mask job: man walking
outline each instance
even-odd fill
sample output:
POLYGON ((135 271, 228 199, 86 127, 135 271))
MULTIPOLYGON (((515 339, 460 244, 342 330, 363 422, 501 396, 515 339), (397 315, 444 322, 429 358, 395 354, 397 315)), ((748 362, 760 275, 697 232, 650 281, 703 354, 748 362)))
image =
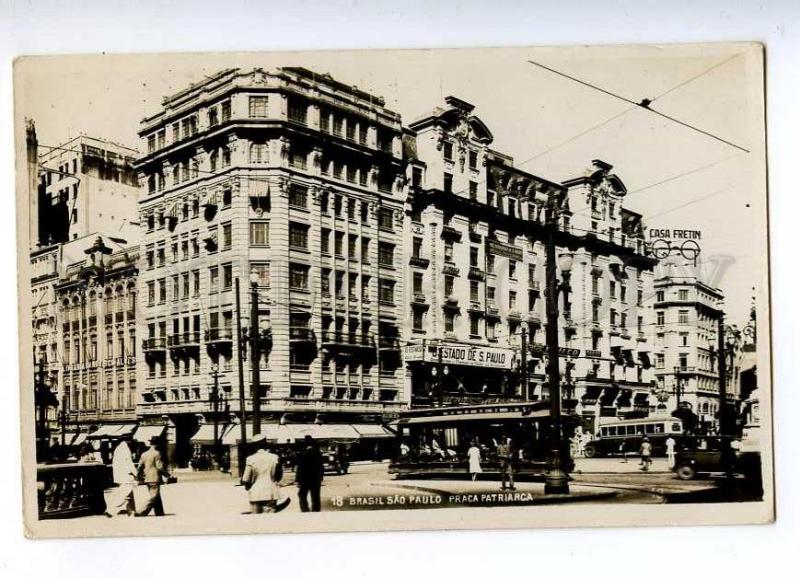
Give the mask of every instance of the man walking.
POLYGON ((298 456, 296 472, 296 482, 298 486, 298 495, 302 512, 319 512, 321 508, 321 499, 320 494, 322 481, 324 476, 324 468, 322 455, 318 446, 310 435, 306 435, 303 442, 303 447, 298 456), (309 510, 308 497, 309 493, 311 497, 311 507, 309 510))
POLYGON ((513 456, 510 437, 505 436, 497 447, 497 453, 499 464, 501 479, 501 489, 505 491, 507 482, 508 480, 510 490, 515 490, 513 473, 513 456))
POLYGON ((164 516, 164 511, 160 491, 160 486, 169 478, 169 474, 164 466, 158 446, 160 438, 155 436, 150 439, 150 446, 148 450, 143 453, 140 459, 138 467, 138 473, 139 479, 147 485, 149 496, 143 508, 135 514, 137 516, 147 516, 151 510, 158 516, 164 516))
POLYGON ((270 451, 265 435, 259 435, 253 439, 252 444, 257 449, 255 453, 246 458, 245 467, 242 477, 242 483, 248 491, 251 513, 255 514, 279 512, 289 505, 289 498, 279 504, 280 494, 279 483, 283 475, 283 469, 278 456, 270 451))
POLYGON ((127 441, 121 440, 114 451, 112 462, 112 472, 115 485, 108 493, 106 497, 107 509, 107 515, 131 515, 135 513, 135 508, 133 495, 137 482, 137 469, 133 461, 132 454, 127 441))
POLYGON ((641 470, 647 472, 652 462, 651 456, 652 450, 652 446, 647 437, 645 436, 642 440, 640 448, 641 463, 642 465, 641 470))
POLYGON ((668 466, 671 470, 675 465, 675 441, 673 437, 669 436, 665 442, 666 448, 666 453, 668 462, 668 466))

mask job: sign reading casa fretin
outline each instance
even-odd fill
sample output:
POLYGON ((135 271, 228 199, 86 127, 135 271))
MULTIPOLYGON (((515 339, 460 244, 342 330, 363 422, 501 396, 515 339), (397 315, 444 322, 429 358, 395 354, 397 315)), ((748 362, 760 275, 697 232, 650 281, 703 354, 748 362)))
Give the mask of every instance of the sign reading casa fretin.
POLYGON ((404 347, 404 359, 407 361, 438 362, 456 365, 462 365, 501 369, 511 369, 514 356, 513 350, 504 348, 485 347, 454 344, 415 344, 404 347))

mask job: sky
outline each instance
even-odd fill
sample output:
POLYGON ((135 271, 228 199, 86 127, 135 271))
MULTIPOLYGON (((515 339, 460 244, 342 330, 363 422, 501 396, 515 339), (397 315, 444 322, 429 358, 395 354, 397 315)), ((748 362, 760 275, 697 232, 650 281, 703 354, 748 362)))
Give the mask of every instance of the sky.
POLYGON ((82 133, 142 149, 136 133, 141 119, 159 110, 162 98, 225 67, 303 66, 384 97, 388 107, 400 113, 407 124, 454 95, 470 103, 495 136, 493 148, 513 156, 518 167, 555 182, 584 174, 594 158, 608 161, 629 190, 623 205, 642 214, 649 230, 686 229, 702 231, 698 275, 725 292, 728 323, 745 324, 755 286, 758 300, 767 296, 766 196, 761 56, 758 48, 743 43, 699 46, 598 47, 263 53, 63 56, 26 57, 17 61, 15 69, 15 103, 17 119, 34 118, 40 144, 54 146, 82 133), (719 138, 709 136, 528 62, 532 60, 637 103, 646 97, 653 101, 650 107, 719 138))

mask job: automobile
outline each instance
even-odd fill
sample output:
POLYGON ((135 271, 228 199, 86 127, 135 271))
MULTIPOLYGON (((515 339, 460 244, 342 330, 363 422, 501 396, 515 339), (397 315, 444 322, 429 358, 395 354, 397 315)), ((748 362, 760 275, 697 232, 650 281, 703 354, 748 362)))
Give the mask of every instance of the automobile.
POLYGON ((691 480, 700 475, 745 473, 742 469, 747 463, 743 460, 739 460, 742 455, 738 450, 740 443, 739 438, 731 436, 685 436, 678 441, 679 449, 676 455, 673 470, 681 480, 691 480))
POLYGON ((349 469, 349 452, 346 444, 329 444, 321 449, 323 460, 324 471, 337 474, 347 474, 349 469))

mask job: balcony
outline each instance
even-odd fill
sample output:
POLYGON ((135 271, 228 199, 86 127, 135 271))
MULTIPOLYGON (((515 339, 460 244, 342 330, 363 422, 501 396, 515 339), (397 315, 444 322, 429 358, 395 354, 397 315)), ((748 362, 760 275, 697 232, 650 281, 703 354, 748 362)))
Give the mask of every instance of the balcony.
POLYGON ((528 314, 527 320, 530 325, 540 327, 542 324, 541 317, 537 314, 532 312, 528 314))
POLYGON ((442 227, 441 238, 446 239, 450 239, 457 242, 461 240, 462 233, 452 226, 450 225, 445 225, 442 227))
POLYGON ((675 366, 674 369, 674 373, 679 376, 682 375, 691 375, 696 373, 696 368, 692 366, 675 366))
POLYGON ((162 337, 151 337, 143 340, 142 345, 142 350, 146 353, 156 353, 165 352, 167 347, 166 341, 167 342, 166 338, 162 337))
POLYGON ((186 348, 199 347, 200 343, 200 332, 193 332, 184 332, 175 334, 168 336, 168 347, 173 349, 178 348, 186 348))
POLYGON ((455 276, 459 276, 460 271, 458 267, 451 263, 445 263, 442 268, 442 274, 447 275, 455 276))
POLYGON ((289 337, 290 343, 316 343, 316 338, 315 334, 312 329, 305 327, 289 327, 289 337))
POLYGON ((637 339, 638 341, 643 342, 647 341, 646 335, 645 332, 641 331, 638 331, 637 335, 637 339))
POLYGON ((540 290, 540 282, 538 281, 533 279, 529 279, 528 284, 529 290, 539 292, 540 290))
POLYGON ((487 302, 486 312, 487 316, 489 316, 499 318, 499 309, 495 303, 493 302, 489 302, 488 304, 487 302))
POLYGON ((428 267, 430 263, 429 259, 418 256, 411 256, 409 259, 409 264, 412 266, 424 269, 428 267))
POLYGON ((427 300, 427 296, 423 293, 414 293, 413 298, 413 303, 411 304, 423 305, 421 304, 426 304, 427 300))
POLYGON ((379 338, 379 348, 383 350, 400 351, 400 339, 397 337, 392 337, 384 336, 379 338))
POLYGON ((372 336, 363 334, 338 331, 323 331, 321 342, 323 347, 328 346, 336 346, 341 347, 343 346, 357 348, 374 348, 374 340, 372 336))
POLYGON ((485 281, 486 275, 484 271, 477 267, 472 266, 469 268, 468 277, 470 280, 485 281))
POLYGON ((508 319, 516 320, 520 320, 521 319, 521 315, 519 311, 515 310, 509 310, 506 315, 508 319))
POLYGON ((205 340, 207 344, 223 345, 227 344, 228 345, 232 344, 233 338, 233 330, 230 328, 219 328, 217 327, 206 330, 205 335, 205 340))

